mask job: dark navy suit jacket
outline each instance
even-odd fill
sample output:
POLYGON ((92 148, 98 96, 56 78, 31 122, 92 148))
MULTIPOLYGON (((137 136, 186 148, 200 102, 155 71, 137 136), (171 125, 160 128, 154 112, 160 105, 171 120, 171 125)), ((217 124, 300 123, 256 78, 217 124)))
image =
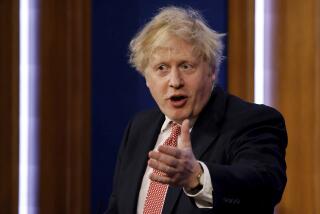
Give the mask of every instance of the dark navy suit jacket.
MULTIPOLYGON (((195 214, 200 213, 211 213, 218 214, 239 213, 272 214, 275 205, 280 201, 286 182, 285 149, 287 145, 287 137, 284 120, 280 113, 270 107, 249 103, 226 93, 219 87, 215 87, 209 101, 199 116, 191 131, 191 140, 194 153, 197 159, 203 161, 208 167, 211 177, 213 189, 213 209, 201 209, 197 207, 192 199, 186 196, 181 188, 169 187, 164 206, 163 213, 195 214)), ((159 133, 165 118, 158 108, 156 109, 138 114, 128 125, 119 153, 114 178, 113 191, 110 197, 109 206, 106 213, 112 213, 127 214, 136 213, 139 192, 148 159, 148 152, 154 148, 159 133)))

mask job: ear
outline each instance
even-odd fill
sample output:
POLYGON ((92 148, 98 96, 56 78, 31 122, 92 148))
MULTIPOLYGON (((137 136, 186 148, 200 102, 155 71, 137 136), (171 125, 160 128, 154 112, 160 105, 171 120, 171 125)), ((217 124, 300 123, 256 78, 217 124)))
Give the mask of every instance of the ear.
POLYGON ((214 68, 211 75, 212 81, 213 82, 215 82, 216 78, 216 73, 214 68))
POLYGON ((145 82, 147 87, 149 88, 149 83, 148 78, 145 72, 144 74, 145 82))
POLYGON ((213 68, 209 67, 209 78, 211 78, 212 82, 215 82, 216 78, 216 75, 215 68, 213 68))

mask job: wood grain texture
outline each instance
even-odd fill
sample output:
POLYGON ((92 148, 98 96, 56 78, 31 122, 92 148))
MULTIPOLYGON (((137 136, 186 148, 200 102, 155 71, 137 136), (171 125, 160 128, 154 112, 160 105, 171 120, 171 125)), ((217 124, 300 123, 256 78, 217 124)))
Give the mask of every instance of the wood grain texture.
POLYGON ((278 208, 278 214, 292 214, 309 213, 316 214, 320 213, 320 157, 319 159, 320 148, 319 144, 320 138, 320 118, 319 114, 320 104, 320 32, 320 13, 319 0, 310 0, 306 1, 294 0, 272 0, 267 8, 267 14, 270 22, 267 26, 269 34, 265 38, 270 38, 269 42, 270 48, 267 55, 267 66, 268 64, 266 87, 267 91, 266 96, 267 100, 267 104, 274 106, 282 112, 286 120, 289 137, 289 142, 287 152, 287 168, 288 181, 284 196, 282 201, 278 208))
MULTIPOLYGON (((289 138, 289 143, 287 151, 288 181, 284 196, 277 209, 277 214, 292 214, 309 213, 316 214, 320 213, 320 110, 320 0, 309 0, 305 1, 297 0, 266 1, 265 18, 265 39, 265 99, 266 104, 273 106, 282 112, 286 120, 289 138)), ((253 19, 253 16, 247 14, 249 1, 245 3, 229 0, 229 28, 228 47, 229 91, 247 100, 253 100, 253 43, 249 44, 253 37, 253 24, 247 28, 244 20, 253 19)))
POLYGON ((19 99, 18 95, 19 79, 19 39, 18 32, 19 28, 18 5, 18 0, 2 0, 0 3, 0 213, 14 214, 18 212, 18 181, 19 167, 18 159, 19 155, 18 151, 19 147, 18 142, 18 133, 19 129, 18 122, 18 118, 19 108, 18 103, 19 99))
POLYGON ((40 4, 40 99, 40 194, 39 192, 40 213, 64 213, 68 214, 77 213, 89 213, 90 207, 90 87, 90 0, 67 0, 63 1, 49 0, 42 0, 40 4))
POLYGON ((18 31, 19 27, 18 22, 18 0, 1 0, 0 3, 0 213, 13 214, 18 213, 18 147, 18 99, 18 91, 19 81, 18 77, 19 71, 19 65, 18 61, 19 57, 18 46, 19 42, 18 31))
POLYGON ((228 70, 228 88, 229 92, 249 101, 253 101, 254 97, 254 0, 243 1, 233 0, 229 0, 228 3, 228 52, 227 60, 228 70))

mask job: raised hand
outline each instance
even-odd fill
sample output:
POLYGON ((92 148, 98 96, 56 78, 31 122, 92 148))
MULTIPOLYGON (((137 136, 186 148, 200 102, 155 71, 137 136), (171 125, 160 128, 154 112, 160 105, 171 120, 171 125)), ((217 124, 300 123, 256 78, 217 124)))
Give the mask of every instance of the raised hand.
POLYGON ((148 165, 153 168, 160 171, 165 172, 161 176, 153 173, 150 175, 150 179, 158 182, 175 186, 183 187, 188 190, 194 188, 199 184, 197 177, 201 172, 202 170, 200 165, 193 154, 189 130, 189 120, 185 119, 182 124, 181 131, 181 142, 175 147, 160 145, 158 151, 153 151, 149 152, 149 158, 148 165))

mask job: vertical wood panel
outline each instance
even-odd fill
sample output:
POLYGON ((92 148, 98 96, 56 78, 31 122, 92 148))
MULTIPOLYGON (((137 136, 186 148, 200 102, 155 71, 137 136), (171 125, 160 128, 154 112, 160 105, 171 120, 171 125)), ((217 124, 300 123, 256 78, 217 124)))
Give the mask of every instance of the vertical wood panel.
POLYGON ((0 213, 13 214, 18 212, 18 80, 19 65, 18 44, 19 44, 18 31, 19 27, 18 22, 18 0, 1 0, 0 3, 0 213))
POLYGON ((320 213, 320 154, 319 156, 320 150, 320 110, 319 112, 320 106, 320 1, 318 0, 314 2, 314 10, 315 16, 314 20, 315 34, 315 52, 314 56, 315 66, 315 103, 314 110, 315 108, 314 117, 314 124, 313 131, 314 129, 313 142, 313 156, 314 160, 313 161, 315 166, 314 185, 314 189, 315 191, 314 196, 316 200, 315 209, 320 213))
POLYGON ((254 97, 254 0, 243 1, 235 0, 228 0, 228 21, 228 54, 227 58, 228 66, 228 88, 229 92, 249 101, 253 101, 254 97))
MULTIPOLYGON (((289 143, 287 152, 288 176, 288 182, 283 199, 278 208, 278 213, 282 214, 309 213, 315 214, 320 213, 320 136, 320 21, 320 0, 309 0, 305 1, 297 0, 266 1, 266 17, 265 70, 265 93, 266 103, 279 109, 285 115, 289 137, 289 143)), ((228 44, 229 90, 244 99, 253 98, 253 57, 248 61, 248 40, 254 32, 244 28, 246 17, 253 20, 251 16, 247 16, 245 3, 229 0, 229 40, 228 44), (252 72, 248 75, 245 68, 248 64, 252 68, 252 72), (247 92, 248 87, 251 92, 247 92)))
POLYGON ((268 103, 279 109, 284 115, 286 120, 289 137, 289 142, 287 152, 287 166, 288 182, 282 202, 279 206, 278 214, 291 214, 310 213, 315 214, 320 213, 320 157, 319 159, 320 148, 319 144, 320 138, 320 121, 319 117, 320 103, 320 68, 319 64, 320 58, 320 7, 319 0, 310 0, 306 1, 296 0, 272 0, 267 8, 267 12, 271 22, 268 28, 270 28, 270 51, 268 55, 267 63, 269 68, 266 88, 270 89, 267 95, 268 103))
POLYGON ((90 207, 90 193, 89 188, 90 180, 90 93, 90 0, 67 0, 63 1, 49 0, 42 0, 40 4, 40 97, 40 202, 40 213, 89 213, 90 207))

